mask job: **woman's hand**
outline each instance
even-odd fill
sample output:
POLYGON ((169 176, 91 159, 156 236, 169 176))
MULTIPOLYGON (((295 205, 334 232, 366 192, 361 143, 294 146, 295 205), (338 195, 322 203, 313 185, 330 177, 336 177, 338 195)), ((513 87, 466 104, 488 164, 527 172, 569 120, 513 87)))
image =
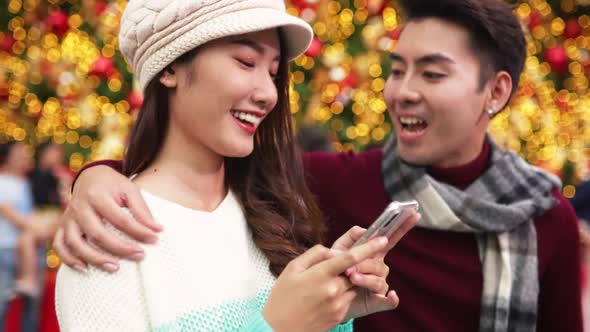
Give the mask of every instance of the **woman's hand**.
MULTIPOLYGON (((387 245, 373 256, 348 269, 345 274, 353 285, 356 296, 345 318, 345 322, 350 319, 364 316, 378 312, 395 309, 399 303, 399 299, 394 290, 389 291, 389 286, 387 282, 387 277, 389 273, 389 267, 385 264, 384 259, 386 255, 399 241, 407 232, 415 226, 421 216, 417 213, 414 213, 407 219, 403 223, 390 237, 387 245)), ((342 252, 349 250, 356 241, 363 235, 366 230, 360 227, 355 226, 342 236, 333 244, 332 249, 342 252)))
POLYGON ((279 277, 269 296, 268 301, 263 310, 263 315, 274 331, 327 331, 345 320, 352 304, 358 296, 354 286, 344 274, 349 269, 370 258, 378 255, 389 245, 386 238, 380 237, 345 252, 338 253, 318 244, 289 263, 279 277))

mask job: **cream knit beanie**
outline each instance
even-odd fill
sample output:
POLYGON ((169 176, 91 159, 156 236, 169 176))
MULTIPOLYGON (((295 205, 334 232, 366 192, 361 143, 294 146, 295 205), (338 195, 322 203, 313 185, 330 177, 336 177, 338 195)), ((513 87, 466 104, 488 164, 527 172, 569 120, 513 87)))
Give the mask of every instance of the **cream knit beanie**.
POLYGON ((285 40, 286 49, 282 50, 290 61, 305 51, 311 42, 313 35, 311 27, 301 19, 287 14, 283 0, 130 0, 123 14, 120 25, 119 42, 121 52, 132 67, 142 89, 162 70, 183 54, 207 42, 224 37, 242 34, 280 27, 285 40))

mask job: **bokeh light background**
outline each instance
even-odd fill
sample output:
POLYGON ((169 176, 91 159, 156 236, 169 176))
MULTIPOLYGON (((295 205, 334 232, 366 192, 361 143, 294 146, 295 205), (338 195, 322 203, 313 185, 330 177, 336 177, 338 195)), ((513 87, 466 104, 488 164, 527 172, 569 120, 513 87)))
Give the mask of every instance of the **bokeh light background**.
MULTIPOLYGON (((133 76, 117 48, 118 23, 127 1, 76 0, 2 0, 0 4, 0 140, 14 139, 35 145, 49 138, 66 146, 69 166, 74 170, 95 159, 122 157, 127 135, 143 99, 133 80, 133 76)), ((518 152, 530 162, 560 175, 565 182, 564 193, 568 198, 575 194, 574 185, 588 175, 590 152, 590 95, 588 91, 590 71, 590 0, 529 0, 511 2, 527 33, 528 55, 519 90, 508 108, 493 120, 489 133, 503 146, 518 152)), ((291 14, 300 16, 312 25, 316 36, 310 49, 293 63, 291 103, 293 115, 298 124, 318 124, 326 128, 335 141, 335 150, 361 150, 384 141, 393 131, 381 95, 389 72, 388 51, 395 48, 402 22, 395 1, 375 0, 292 0, 287 4, 291 14)))

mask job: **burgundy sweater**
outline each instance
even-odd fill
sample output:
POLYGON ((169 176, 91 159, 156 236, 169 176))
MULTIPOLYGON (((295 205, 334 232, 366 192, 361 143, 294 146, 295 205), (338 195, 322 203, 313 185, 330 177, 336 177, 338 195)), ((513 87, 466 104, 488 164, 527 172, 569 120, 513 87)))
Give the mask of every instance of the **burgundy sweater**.
MULTIPOLYGON (((355 331, 377 332, 384 331, 453 331, 478 331, 483 280, 475 236, 470 234, 431 230, 415 226, 386 257, 386 262, 390 268, 389 284, 398 294, 401 303, 396 310, 377 314, 355 320, 355 331)), ((376 149, 359 154, 343 154, 315 153, 307 154, 304 159, 310 187, 317 196, 328 223, 329 235, 328 241, 332 241, 354 225, 366 227, 380 214, 391 200, 385 189, 382 171, 382 149, 376 149)), ((583 331, 582 322, 580 270, 580 247, 577 220, 571 205, 556 189, 553 194, 561 203, 535 220, 538 243, 540 290, 537 331, 583 331)), ((489 146, 485 146, 480 156, 472 162, 461 167, 444 169, 430 169, 429 174, 438 180, 464 189, 485 171, 489 158, 489 146)))
MULTIPOLYGON (((473 332, 478 330, 483 279, 475 237, 471 234, 437 231, 414 227, 385 258, 390 268, 389 284, 398 294, 401 303, 396 310, 372 315, 355 320, 355 331, 378 332, 382 331, 435 332, 442 331, 457 332, 466 331, 473 332)), ((355 225, 366 227, 384 210, 390 199, 384 188, 384 182, 381 170, 382 149, 375 149, 364 153, 354 154, 309 153, 303 157, 310 187, 317 196, 329 227, 328 244, 355 225)), ((577 222, 572 207, 556 189, 553 194, 561 203, 535 220, 538 242, 540 292, 537 331, 558 331, 577 332, 582 330, 581 288, 580 283, 580 248, 577 222)), ((465 188, 485 171, 489 156, 489 149, 487 145, 476 160, 464 166, 450 169, 432 169, 428 172, 437 179, 460 188, 465 188)), ((86 166, 105 164, 120 170, 121 162, 101 161, 86 166)))

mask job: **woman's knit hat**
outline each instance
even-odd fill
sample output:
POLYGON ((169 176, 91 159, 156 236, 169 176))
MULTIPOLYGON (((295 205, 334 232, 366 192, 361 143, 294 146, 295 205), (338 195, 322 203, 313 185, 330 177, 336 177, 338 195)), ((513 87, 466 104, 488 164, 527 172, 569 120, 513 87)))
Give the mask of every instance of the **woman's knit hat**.
POLYGON ((121 19, 119 38, 120 50, 133 69, 142 89, 162 70, 183 54, 210 41, 224 37, 260 31, 280 27, 285 41, 286 49, 282 50, 287 59, 291 60, 305 51, 311 42, 313 35, 311 27, 301 19, 287 14, 283 0, 130 0, 121 19))

